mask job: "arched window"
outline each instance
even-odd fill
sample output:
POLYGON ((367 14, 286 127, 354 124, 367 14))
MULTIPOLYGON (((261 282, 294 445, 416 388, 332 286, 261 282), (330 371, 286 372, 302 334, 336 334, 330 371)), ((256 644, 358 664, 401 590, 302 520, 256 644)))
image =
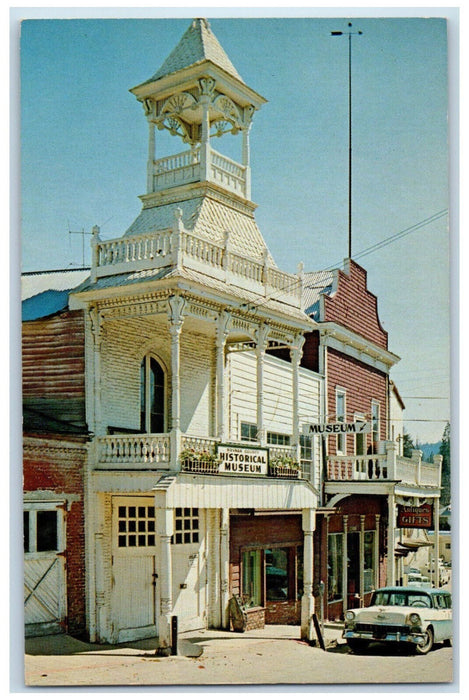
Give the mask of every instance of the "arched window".
POLYGON ((165 373, 162 367, 154 357, 150 356, 146 356, 143 360, 141 366, 141 387, 140 391, 141 401, 141 430, 145 433, 164 433, 166 428, 165 413, 166 398, 165 397, 165 373))

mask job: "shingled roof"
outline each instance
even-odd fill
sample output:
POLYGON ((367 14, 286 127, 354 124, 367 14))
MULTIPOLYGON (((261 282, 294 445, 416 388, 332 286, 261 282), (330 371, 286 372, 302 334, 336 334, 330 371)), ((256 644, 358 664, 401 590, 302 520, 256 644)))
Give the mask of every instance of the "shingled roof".
POLYGON ((193 20, 190 26, 184 34, 179 42, 158 71, 146 82, 149 83, 203 61, 210 61, 224 70, 242 82, 244 82, 238 73, 213 33, 207 20, 198 18, 193 20))

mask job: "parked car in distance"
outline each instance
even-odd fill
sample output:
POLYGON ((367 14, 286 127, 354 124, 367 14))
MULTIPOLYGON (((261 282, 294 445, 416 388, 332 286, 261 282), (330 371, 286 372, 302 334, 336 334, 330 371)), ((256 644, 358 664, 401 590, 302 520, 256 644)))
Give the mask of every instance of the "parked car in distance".
POLYGON ((397 586, 378 589, 373 594, 369 607, 347 610, 345 614, 345 627, 343 635, 352 651, 364 651, 371 642, 408 643, 413 646, 417 654, 427 654, 436 642, 452 643, 452 617, 451 596, 448 591, 440 589, 424 589, 413 586, 401 587, 397 586))
POLYGON ((418 573, 409 573, 407 579, 408 585, 413 587, 432 588, 432 583, 430 579, 422 574, 418 573))
MULTIPOLYGON (((439 586, 446 585, 449 581, 449 577, 450 579, 448 568, 445 567, 441 560, 439 563, 439 586)), ((421 574, 428 577, 433 581, 435 577, 435 568, 434 561, 432 561, 431 564, 421 568, 421 574)))

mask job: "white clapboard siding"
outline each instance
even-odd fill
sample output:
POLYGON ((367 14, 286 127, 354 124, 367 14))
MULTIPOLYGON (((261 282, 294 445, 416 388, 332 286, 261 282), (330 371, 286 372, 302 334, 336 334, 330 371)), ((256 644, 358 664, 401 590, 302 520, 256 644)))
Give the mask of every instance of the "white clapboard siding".
MULTIPOLYGON (((264 424, 267 431, 289 434, 293 433, 292 414, 293 393, 292 388, 292 368, 290 363, 266 354, 264 364, 264 424)), ((229 355, 230 393, 230 436, 234 439, 239 438, 239 421, 255 423, 257 412, 256 358, 254 352, 239 352, 229 355)), ((300 423, 319 418, 320 394, 320 376, 301 367, 299 373, 299 409, 300 423)))

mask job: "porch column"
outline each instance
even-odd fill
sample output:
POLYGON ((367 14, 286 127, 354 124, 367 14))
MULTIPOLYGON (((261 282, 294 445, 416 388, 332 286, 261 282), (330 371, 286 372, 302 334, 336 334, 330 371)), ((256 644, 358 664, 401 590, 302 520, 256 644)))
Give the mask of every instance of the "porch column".
POLYGON ((216 331, 216 432, 218 439, 223 443, 226 439, 225 412, 225 346, 228 333, 228 324, 232 316, 227 312, 222 312, 219 316, 216 331))
POLYGON ((302 527, 304 535, 303 560, 303 595, 301 601, 301 638, 307 640, 311 640, 313 627, 312 618, 314 611, 313 582, 313 539, 315 527, 315 509, 303 509, 302 514, 302 527))
POLYGON ((229 508, 222 508, 220 511, 220 566, 221 572, 220 576, 221 582, 220 600, 221 608, 221 620, 223 629, 229 629, 229 611, 228 607, 229 603, 229 508))
POLYGON ((250 123, 249 126, 242 130, 242 164, 245 169, 245 198, 250 200, 251 194, 251 179, 250 156, 250 123))
POLYGON ((360 523, 359 546, 359 558, 360 562, 359 573, 359 584, 360 606, 363 606, 364 602, 365 584, 364 577, 365 563, 365 559, 364 555, 365 551, 365 544, 364 540, 365 536, 365 515, 360 515, 360 523))
POLYGON ((89 310, 89 315, 91 323, 91 330, 93 342, 93 376, 92 374, 93 388, 91 394, 94 398, 91 406, 92 410, 92 418, 90 422, 90 429, 97 435, 101 429, 100 423, 101 419, 101 367, 100 358, 102 339, 102 318, 98 309, 94 306, 89 310))
POLYGON ((434 508, 434 535, 435 539, 434 546, 434 558, 435 562, 434 573, 434 579, 433 584, 435 588, 439 588, 439 521, 439 505, 440 499, 435 497, 433 506, 434 508))
POLYGON ((201 78, 199 82, 201 93, 199 100, 202 110, 201 133, 200 164, 200 180, 205 181, 210 179, 210 166, 211 160, 210 137, 210 105, 215 85, 215 81, 211 78, 201 78))
POLYGON ((160 549, 158 569, 160 600, 159 621, 158 630, 159 646, 157 650, 157 655, 166 656, 170 654, 171 646, 171 617, 173 608, 172 601, 172 572, 171 539, 173 532, 173 510, 165 508, 156 508, 160 549))
POLYGON ((379 559, 379 554, 380 550, 379 546, 380 532, 379 528, 380 524, 380 515, 376 513, 375 517, 376 521, 375 531, 374 554, 375 567, 374 576, 374 588, 380 588, 379 568, 380 564, 379 559))
POLYGON ((390 493, 388 497, 388 528, 387 561, 387 585, 391 586, 395 585, 395 558, 394 554, 395 544, 394 540, 395 522, 395 497, 394 493, 390 493))
POLYGON ((292 440, 295 451, 295 458, 300 465, 301 457, 300 437, 299 424, 299 368, 302 355, 305 338, 299 335, 296 339, 295 346, 290 348, 290 353, 292 368, 292 440))
POLYGON ((155 159, 155 125, 150 119, 148 120, 149 132, 148 152, 147 169, 147 193, 153 192, 153 180, 155 165, 154 163, 155 159))
POLYGON ((265 353, 267 346, 267 340, 269 332, 269 326, 263 324, 258 330, 256 334, 256 340, 257 344, 256 348, 257 366, 257 416, 256 420, 257 424, 257 437, 261 445, 265 445, 267 441, 264 423, 264 365, 265 353))
POLYGON ((170 437, 171 443, 171 464, 173 468, 179 467, 179 456, 181 449, 180 406, 180 338, 184 317, 183 311, 185 306, 185 299, 176 295, 169 298, 168 302, 169 306, 169 319, 170 323, 169 330, 171 338, 171 433, 170 437))
POLYGON ((348 544, 347 540, 348 530, 348 516, 344 514, 343 519, 343 528, 344 532, 343 549, 343 612, 345 613, 348 607, 348 544))

